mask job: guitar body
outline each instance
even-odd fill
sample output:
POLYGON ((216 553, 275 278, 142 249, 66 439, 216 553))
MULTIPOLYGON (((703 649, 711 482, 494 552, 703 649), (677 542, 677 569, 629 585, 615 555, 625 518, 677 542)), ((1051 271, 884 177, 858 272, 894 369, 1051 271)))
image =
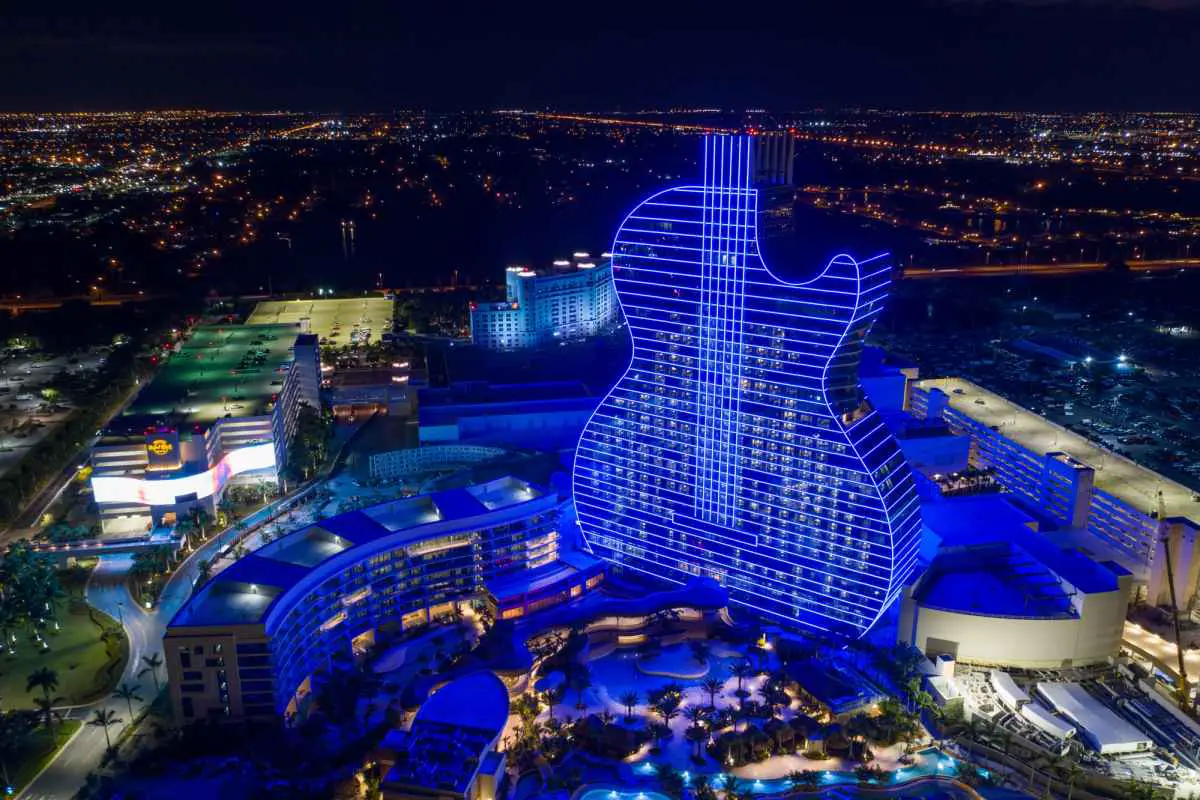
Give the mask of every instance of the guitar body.
POLYGON ((581 435, 574 470, 574 495, 584 540, 594 554, 620 567, 682 584, 696 574, 714 577, 729 591, 731 601, 780 620, 815 630, 857 637, 865 632, 896 598, 915 566, 920 535, 919 505, 911 472, 882 420, 862 395, 857 371, 865 336, 883 307, 891 272, 881 256, 862 261, 839 254, 813 279, 792 285, 774 277, 760 256, 757 238, 758 191, 752 186, 754 138, 744 136, 706 136, 704 183, 663 190, 644 201, 622 222, 612 249, 614 282, 634 344, 629 368, 600 404, 581 435))

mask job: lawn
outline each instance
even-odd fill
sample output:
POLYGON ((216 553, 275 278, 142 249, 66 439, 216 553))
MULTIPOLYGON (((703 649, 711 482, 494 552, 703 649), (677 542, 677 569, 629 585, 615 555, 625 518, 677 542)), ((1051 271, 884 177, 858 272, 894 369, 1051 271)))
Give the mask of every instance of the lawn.
POLYGON ((83 724, 77 720, 63 720, 55 725, 54 747, 50 747, 50 740, 43 729, 36 730, 25 742, 10 755, 6 754, 10 778, 15 794, 19 794, 25 786, 37 776, 42 769, 55 755, 61 747, 83 724))
POLYGON ((64 611, 60 617, 61 630, 48 632, 49 651, 41 652, 25 630, 20 631, 17 656, 0 655, 0 708, 33 708, 33 697, 40 696, 40 690, 26 691, 27 676, 41 666, 56 671, 59 683, 55 695, 62 698, 61 705, 79 705, 94 701, 110 692, 122 674, 128 655, 128 645, 124 636, 101 640, 102 624, 111 629, 120 630, 116 621, 78 600, 64 602, 64 611))

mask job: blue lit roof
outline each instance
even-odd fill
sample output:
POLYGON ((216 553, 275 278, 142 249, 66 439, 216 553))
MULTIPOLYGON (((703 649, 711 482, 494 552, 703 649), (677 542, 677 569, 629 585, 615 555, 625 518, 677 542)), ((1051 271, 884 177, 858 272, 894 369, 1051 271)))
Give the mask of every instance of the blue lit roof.
POLYGON ((1006 542, 1020 548, 1082 592, 1089 594, 1116 590, 1116 574, 1112 568, 1100 563, 1073 549, 1060 547, 1051 539, 1038 533, 1028 525, 1035 520, 1002 495, 990 494, 946 499, 922 504, 922 513, 925 523, 942 539, 943 547, 978 545, 999 542, 1006 542))
POLYGON ((451 681, 434 692, 421 707, 414 720, 414 724, 433 722, 476 729, 497 737, 503 729, 508 717, 509 705, 508 691, 502 681, 491 671, 481 670, 451 681))
POLYGON ((179 610, 168 627, 263 623, 275 600, 285 594, 317 568, 357 548, 386 539, 388 546, 402 546, 448 530, 447 524, 520 507, 553 493, 524 481, 508 476, 477 485, 383 503, 370 508, 341 514, 297 530, 263 546, 216 575, 179 610))
POLYGON ((923 606, 967 613, 1034 618, 1068 617, 1077 614, 1072 595, 1108 592, 1118 589, 1118 572, 1074 550, 1060 548, 1053 541, 1024 524, 1033 520, 998 494, 937 500, 923 505, 923 519, 942 540, 941 548, 924 576, 916 584, 915 597, 923 606))

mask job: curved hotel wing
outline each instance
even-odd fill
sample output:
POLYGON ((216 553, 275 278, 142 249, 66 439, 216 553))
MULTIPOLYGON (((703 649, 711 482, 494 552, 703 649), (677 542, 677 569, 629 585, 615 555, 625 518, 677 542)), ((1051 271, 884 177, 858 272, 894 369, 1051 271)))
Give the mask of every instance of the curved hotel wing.
POLYGON ((528 575, 544 593, 543 606, 578 595, 601 579, 593 570, 558 570, 560 514, 565 500, 557 494, 510 476, 483 484, 394 501, 333 517, 286 535, 234 563, 196 591, 167 627, 163 648, 178 719, 269 717, 302 711, 316 673, 340 662, 349 663, 371 646, 431 623, 449 620, 465 609, 498 606, 488 582, 511 584, 516 576, 528 575), (554 572, 555 581, 545 581, 547 570, 554 572))
POLYGON ((634 342, 631 365, 586 425, 577 453, 573 482, 580 524, 591 551, 617 566, 682 583, 700 573, 714 577, 728 589, 731 601, 811 629, 861 636, 896 598, 915 566, 921 526, 913 475, 894 440, 859 388, 857 370, 865 335, 884 304, 891 270, 879 257, 860 261, 841 254, 808 283, 790 284, 776 278, 759 255, 757 234, 758 189, 751 187, 753 137, 710 136, 706 138, 704 184, 669 189, 649 197, 628 216, 616 235, 613 251, 614 283, 634 342))

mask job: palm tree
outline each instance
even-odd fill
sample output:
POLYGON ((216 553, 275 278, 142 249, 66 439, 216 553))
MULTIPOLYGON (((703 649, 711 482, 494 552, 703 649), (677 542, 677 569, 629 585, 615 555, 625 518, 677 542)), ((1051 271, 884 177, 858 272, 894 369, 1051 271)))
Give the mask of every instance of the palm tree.
POLYGON ((124 699, 127 703, 129 715, 131 720, 135 717, 132 705, 134 701, 142 702, 142 698, 137 693, 138 687, 123 682, 118 689, 114 692, 114 696, 124 699))
POLYGON ((662 698, 653 708, 654 712, 658 714, 662 718, 665 725, 669 726, 672 719, 679 715, 680 711, 678 701, 671 696, 662 698))
POLYGON ((8 770, 8 758, 10 753, 14 753, 19 749, 30 732, 30 728, 26 724, 19 712, 0 712, 0 779, 5 787, 10 786, 11 782, 8 770))
POLYGON ((53 697, 42 697, 34 698, 34 703, 37 708, 37 712, 44 720, 44 726, 51 737, 53 737, 53 723, 56 718, 62 718, 53 711, 54 706, 63 703, 65 699, 59 696, 53 697))
POLYGON ((722 690, 724 686, 724 681, 714 676, 712 676, 704 679, 701 683, 701 687, 705 692, 709 694, 710 702, 708 706, 715 709, 715 698, 722 690))
POLYGON ((725 800, 753 800, 754 796, 748 783, 739 780, 730 774, 724 781, 725 800))
POLYGON ((51 698, 51 694, 59 685, 56 671, 46 667, 42 667, 29 674, 27 678, 27 692, 31 692, 36 688, 41 688, 43 692, 43 697, 36 701, 40 711, 44 713, 45 725, 48 731, 52 731, 53 724, 51 710, 55 701, 61 702, 62 698, 51 698))
POLYGON ((737 690, 740 694, 743 688, 743 681, 754 674, 753 668, 748 661, 743 659, 730 665, 728 668, 731 676, 737 678, 737 690))
POLYGON ((814 770, 798 770, 792 772, 787 776, 793 786, 807 792, 813 791, 819 786, 820 780, 820 773, 814 770))
POLYGON ((704 774, 700 774, 695 777, 692 784, 692 790, 693 794, 697 800, 716 800, 716 794, 712 786, 708 775, 704 774))
POLYGON ((696 744, 696 756, 700 759, 702 744, 708 740, 708 730, 701 724, 708 718, 708 710, 698 705, 687 706, 682 714, 692 723, 686 731, 687 738, 696 744))
POLYGON ((111 726, 124 722, 115 716, 115 712, 109 709, 96 709, 93 713, 93 717, 87 724, 92 727, 99 727, 103 729, 106 741, 106 749, 112 751, 111 739, 108 730, 111 726))
POLYGON ((549 719, 554 721, 554 706, 562 702, 566 694, 565 688, 560 686, 556 686, 545 691, 545 698, 548 705, 549 719))
POLYGON ((710 651, 708 644, 702 640, 690 640, 689 645, 693 658, 698 664, 703 665, 707 663, 707 659, 710 651))
POLYGON ((1072 800, 1074 788, 1076 782, 1083 772, 1076 760, 1072 757, 1068 757, 1066 761, 1066 767, 1068 779, 1068 791, 1066 800, 1072 800))
POLYGON ((571 686, 577 690, 577 697, 576 708, 582 710, 586 708, 584 700, 584 693, 592 684, 589 668, 585 665, 581 664, 572 670, 568 680, 571 686))
POLYGON ((151 674, 155 687, 156 696, 161 690, 157 669, 164 663, 161 654, 156 652, 148 656, 143 656, 142 661, 146 666, 137 673, 139 678, 143 676, 148 672, 151 674))
POLYGON ((633 715, 633 708, 637 705, 640 700, 640 695, 637 690, 631 689, 621 694, 619 701, 626 709, 626 721, 632 720, 633 715))

